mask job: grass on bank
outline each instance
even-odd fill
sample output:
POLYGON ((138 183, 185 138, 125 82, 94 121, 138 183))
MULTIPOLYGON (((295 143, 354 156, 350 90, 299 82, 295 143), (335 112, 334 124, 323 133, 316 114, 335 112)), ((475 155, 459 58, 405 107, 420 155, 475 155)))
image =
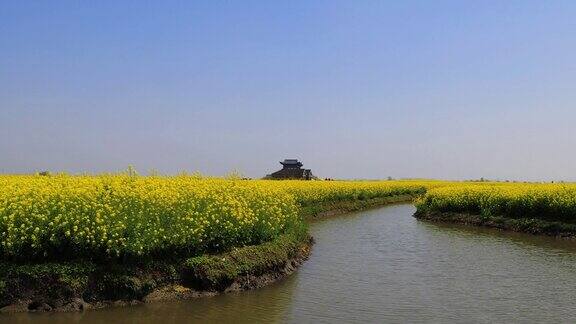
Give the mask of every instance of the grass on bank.
POLYGON ((96 303, 109 300, 139 300, 157 288, 172 284, 179 284, 202 291, 223 291, 239 278, 245 276, 257 276, 280 271, 292 260, 306 257, 311 243, 307 230, 307 226, 303 224, 271 241, 258 245, 236 248, 224 253, 186 258, 177 258, 158 260, 150 259, 139 263, 125 264, 105 264, 88 261, 50 262, 31 264, 21 264, 9 262, 0 262, 0 308, 22 300, 30 300, 32 305, 48 305, 52 308, 59 308, 77 297, 89 303, 96 303))

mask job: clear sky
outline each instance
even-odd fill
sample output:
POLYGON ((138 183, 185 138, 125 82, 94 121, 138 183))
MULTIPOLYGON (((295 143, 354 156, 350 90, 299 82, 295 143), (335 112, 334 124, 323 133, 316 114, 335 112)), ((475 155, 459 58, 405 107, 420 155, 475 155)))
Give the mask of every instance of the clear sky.
POLYGON ((543 180, 576 180, 576 1, 177 1, 7 1, 0 1, 0 173, 17 173, 43 170, 77 172, 117 171, 132 163, 140 171, 155 169, 165 173, 196 170, 209 175, 222 175, 234 169, 257 178, 278 169, 281 158, 299 158, 320 177, 349 178, 421 177, 453 179, 481 178, 543 180))

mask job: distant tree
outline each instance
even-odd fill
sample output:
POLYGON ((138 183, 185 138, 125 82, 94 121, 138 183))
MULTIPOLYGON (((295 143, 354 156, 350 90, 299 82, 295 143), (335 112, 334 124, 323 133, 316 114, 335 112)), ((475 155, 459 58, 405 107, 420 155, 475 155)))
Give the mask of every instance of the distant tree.
POLYGON ((44 171, 38 172, 38 175, 41 176, 49 176, 52 174, 48 171, 46 170, 44 171))

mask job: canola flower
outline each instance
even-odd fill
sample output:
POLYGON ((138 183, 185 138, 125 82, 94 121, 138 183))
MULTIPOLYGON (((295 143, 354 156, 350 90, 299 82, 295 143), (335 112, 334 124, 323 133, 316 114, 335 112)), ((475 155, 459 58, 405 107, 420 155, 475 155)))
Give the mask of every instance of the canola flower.
POLYGON ((528 184, 504 183, 494 183, 481 185, 475 184, 463 184, 430 189, 422 198, 417 201, 416 205, 419 210, 426 210, 442 212, 473 213, 488 216, 502 216, 514 218, 534 218, 552 221, 576 222, 576 184, 546 184, 532 183, 528 184))
POLYGON ((425 193, 427 189, 451 184, 451 182, 428 180, 376 181, 300 181, 296 180, 286 181, 264 180, 260 181, 264 186, 269 185, 279 187, 293 195, 300 206, 308 206, 320 203, 353 200, 361 200, 402 195, 416 195, 425 193))
POLYGON ((222 179, 183 175, 171 177, 155 176, 142 177, 132 172, 123 175, 79 176, 0 176, 0 255, 9 258, 72 258, 77 257, 100 258, 132 256, 160 255, 181 252, 192 254, 223 251, 236 247, 260 243, 271 240, 302 222, 298 214, 300 207, 331 201, 366 199, 404 194, 422 194, 427 188, 445 184, 437 181, 281 181, 222 179))
POLYGON ((271 240, 302 224, 300 208, 331 202, 360 200, 401 195, 426 195, 417 202, 418 208, 429 208, 440 211, 459 211, 517 215, 535 214, 572 219, 576 216, 576 185, 510 185, 499 183, 471 183, 422 180, 381 181, 288 181, 203 178, 199 176, 138 176, 132 173, 123 175, 77 176, 60 175, 52 176, 0 176, 0 257, 11 259, 38 259, 105 258, 159 256, 181 253, 192 255, 209 252, 219 252, 242 246, 258 244, 271 240))
POLYGON ((193 177, 72 176, 0 176, 0 253, 6 257, 47 257, 67 253, 71 256, 106 256, 145 255, 170 251, 188 250, 192 252, 225 250, 232 247, 259 243, 272 239, 300 221, 293 197, 287 193, 272 186, 263 187, 254 182, 245 182, 216 179, 200 179, 193 177))

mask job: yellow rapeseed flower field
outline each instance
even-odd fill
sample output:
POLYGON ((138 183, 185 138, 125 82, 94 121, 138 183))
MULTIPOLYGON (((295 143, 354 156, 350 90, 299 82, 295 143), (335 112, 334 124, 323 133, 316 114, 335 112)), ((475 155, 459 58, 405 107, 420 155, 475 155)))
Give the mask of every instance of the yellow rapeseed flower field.
POLYGON ((255 182, 230 181, 219 179, 200 179, 192 177, 72 176, 0 176, 0 247, 3 255, 15 257, 27 255, 44 257, 65 252, 73 255, 98 256, 144 255, 171 250, 223 250, 235 246, 258 243, 269 240, 299 221, 294 198, 284 191, 272 186, 260 186, 255 182))
POLYGON ((576 221, 576 184, 507 183, 491 183, 482 185, 467 183, 461 183, 457 185, 452 185, 429 190, 425 196, 418 200, 416 204, 418 209, 442 212, 453 212, 479 214, 487 216, 503 216, 513 218, 535 218, 544 220, 570 222, 576 221))
POLYGON ((184 252, 191 254, 209 251, 221 251, 236 247, 268 241, 302 222, 298 214, 299 207, 329 201, 365 199, 409 193, 423 193, 427 187, 435 187, 443 182, 393 181, 249 181, 183 176, 166 177, 154 176, 147 177, 130 175, 76 176, 57 175, 53 176, 0 176, 0 254, 6 257, 110 257, 150 255, 171 252, 184 252))
POLYGON ((401 195, 426 195, 417 202, 419 208, 429 208, 440 211, 460 211, 519 216, 528 214, 573 220, 576 215, 576 185, 552 185, 452 182, 425 180, 383 181, 290 181, 222 179, 193 176, 140 176, 130 175, 74 176, 63 175, 49 176, 0 176, 0 254, 5 258, 70 258, 77 257, 102 258, 183 253, 190 255, 207 252, 218 252, 237 247, 269 241, 301 224, 300 208, 341 201, 352 201, 401 195))

